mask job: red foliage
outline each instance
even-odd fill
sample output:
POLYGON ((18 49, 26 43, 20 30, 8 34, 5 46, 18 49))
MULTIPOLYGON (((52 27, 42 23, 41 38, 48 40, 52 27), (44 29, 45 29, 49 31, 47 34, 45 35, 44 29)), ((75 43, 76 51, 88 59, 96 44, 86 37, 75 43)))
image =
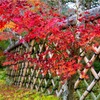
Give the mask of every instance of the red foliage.
MULTIPOLYGON (((12 30, 18 33, 18 34, 22 33, 26 31, 28 33, 27 34, 24 38, 20 40, 20 43, 26 42, 30 42, 33 38, 38 44, 36 45, 40 44, 41 41, 45 42, 44 43, 45 50, 43 50, 39 53, 37 53, 37 57, 31 58, 27 58, 27 55, 31 54, 26 52, 22 55, 21 55, 17 53, 6 53, 8 62, 4 63, 4 65, 9 65, 16 64, 21 61, 28 61, 32 63, 36 63, 38 68, 39 67, 42 68, 43 72, 41 73, 46 74, 49 70, 54 75, 58 75, 62 77, 62 79, 68 78, 70 77, 77 72, 77 70, 82 68, 82 64, 80 63, 78 63, 78 59, 81 59, 79 51, 80 49, 81 48, 85 50, 85 47, 89 47, 94 43, 95 37, 100 37, 100 21, 98 20, 96 24, 86 23, 85 25, 83 24, 79 26, 70 26, 67 28, 63 29, 63 25, 65 25, 65 23, 63 23, 65 19, 66 18, 54 12, 50 9, 47 10, 47 13, 41 9, 37 12, 39 13, 33 12, 26 7, 27 6, 31 7, 31 6, 26 4, 26 2, 17 3, 15 4, 16 3, 5 2, 5 3, 0 5, 0 9, 3 8, 4 8, 4 10, 0 11, 0 16, 4 16, 2 17, 6 20, 4 21, 7 22, 11 20, 15 23, 16 23, 16 28, 12 30), (5 9, 8 9, 6 12, 5 13, 5 9)), ((82 18, 78 20, 81 21, 85 19, 86 18, 82 18)), ((15 69, 18 69, 16 66, 15 69)), ((93 17, 92 15, 91 20, 93 17)))

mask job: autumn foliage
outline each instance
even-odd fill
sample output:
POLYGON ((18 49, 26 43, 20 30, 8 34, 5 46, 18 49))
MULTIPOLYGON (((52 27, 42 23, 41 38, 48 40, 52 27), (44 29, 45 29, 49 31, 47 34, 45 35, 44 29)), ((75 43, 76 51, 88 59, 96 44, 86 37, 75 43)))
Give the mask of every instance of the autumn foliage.
MULTIPOLYGON (((89 47, 89 51, 94 51, 91 49, 91 45, 99 46, 97 45, 99 45, 97 40, 95 39, 100 37, 100 20, 96 20, 95 22, 81 24, 80 26, 72 26, 64 27, 66 24, 65 19, 67 18, 64 16, 59 14, 55 11, 52 11, 56 9, 55 8, 51 8, 46 5, 45 4, 40 2, 35 4, 35 5, 31 5, 31 4, 24 1, 8 2, 5 0, 4 2, 0 3, 0 17, 1 15, 0 24, 0 28, 2 29, 8 23, 12 22, 14 23, 14 27, 8 27, 13 31, 9 33, 10 35, 11 33, 10 38, 14 38, 13 32, 15 32, 20 35, 24 32, 28 33, 19 41, 19 43, 28 42, 28 44, 31 40, 35 39, 34 40, 37 44, 44 43, 44 50, 43 50, 39 53, 38 54, 38 59, 37 57, 31 58, 26 58, 26 56, 25 55, 33 53, 31 52, 26 52, 22 55, 15 53, 6 52, 7 60, 4 64, 4 65, 8 65, 17 64, 17 62, 22 61, 28 61, 32 63, 36 63, 37 67, 39 67, 44 71, 41 73, 45 75, 49 70, 53 75, 58 75, 62 77, 62 79, 68 78, 72 76, 74 74, 80 69, 84 67, 81 63, 77 62, 83 58, 80 55, 80 48, 81 48, 86 52, 87 52, 89 47), (32 6, 36 7, 39 6, 39 10, 32 11, 32 6), (45 8, 48 7, 48 9, 45 8), (42 3, 42 8, 41 6, 42 3)), ((0 33, 0 40, 1 40, 5 39, 4 34, 6 34, 9 32, 4 32, 0 33)), ((15 66, 15 69, 18 69, 18 66, 15 66)), ((79 19, 80 22, 84 21, 79 19)), ((9 39, 9 37, 6 37, 6 39, 9 39)), ((88 19, 83 19, 86 20, 88 19)))

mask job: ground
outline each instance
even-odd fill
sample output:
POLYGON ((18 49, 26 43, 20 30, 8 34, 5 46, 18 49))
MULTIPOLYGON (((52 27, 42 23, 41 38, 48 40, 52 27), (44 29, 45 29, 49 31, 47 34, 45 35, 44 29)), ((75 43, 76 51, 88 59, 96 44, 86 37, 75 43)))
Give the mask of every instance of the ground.
POLYGON ((5 80, 6 80, 7 76, 6 78, 5 70, 1 70, 0 68, 0 100, 58 100, 60 99, 56 97, 51 95, 49 96, 47 96, 41 93, 37 92, 34 90, 32 90, 24 88, 20 88, 13 85, 8 85, 5 80))

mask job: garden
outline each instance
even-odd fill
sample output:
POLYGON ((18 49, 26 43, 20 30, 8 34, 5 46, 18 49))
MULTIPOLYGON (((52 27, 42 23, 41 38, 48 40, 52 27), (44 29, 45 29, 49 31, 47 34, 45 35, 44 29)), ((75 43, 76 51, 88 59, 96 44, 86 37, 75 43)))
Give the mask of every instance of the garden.
POLYGON ((4 0, 0 2, 0 100, 52 100, 100 100, 100 1, 98 0, 4 0))

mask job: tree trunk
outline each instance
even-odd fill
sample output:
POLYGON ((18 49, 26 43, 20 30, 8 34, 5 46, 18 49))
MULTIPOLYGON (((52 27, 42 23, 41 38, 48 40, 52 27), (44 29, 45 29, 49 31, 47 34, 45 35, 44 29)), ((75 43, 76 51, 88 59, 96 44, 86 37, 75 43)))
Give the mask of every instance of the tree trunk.
POLYGON ((66 100, 75 100, 74 93, 75 89, 74 91, 75 78, 76 75, 72 76, 72 78, 68 80, 68 88, 69 92, 68 99, 66 100))

